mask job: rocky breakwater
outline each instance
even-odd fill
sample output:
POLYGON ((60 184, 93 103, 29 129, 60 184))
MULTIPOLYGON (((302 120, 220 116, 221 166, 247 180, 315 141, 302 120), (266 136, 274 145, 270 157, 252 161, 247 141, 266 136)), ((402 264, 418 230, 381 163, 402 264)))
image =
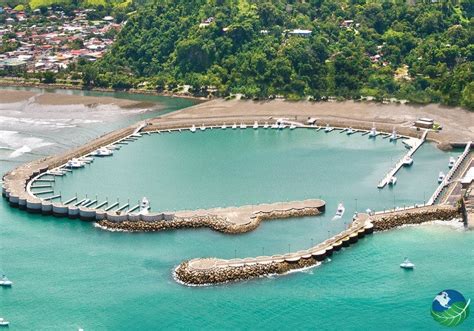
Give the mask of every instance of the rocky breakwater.
POLYGON ((116 231, 139 232, 157 232, 170 229, 189 228, 197 228, 206 227, 219 232, 231 234, 243 233, 251 231, 258 227, 263 220, 281 219, 285 218, 311 216, 318 215, 321 211, 316 207, 306 207, 296 209, 265 211, 256 212, 251 215, 242 214, 241 217, 247 217, 247 219, 235 219, 225 215, 228 213, 227 208, 222 210, 221 214, 220 212, 198 215, 184 217, 175 215, 169 220, 143 221, 126 221, 116 222, 108 220, 103 220, 96 222, 100 227, 107 230, 116 231))
POLYGON ((402 211, 397 211, 389 213, 371 216, 372 222, 374 227, 374 231, 382 231, 405 225, 415 224, 419 224, 431 221, 440 220, 444 221, 446 220, 450 220, 461 217, 459 208, 448 205, 435 205, 433 206, 420 207, 402 211))
POLYGON ((258 262, 260 258, 255 258, 255 261, 245 261, 248 259, 236 259, 227 261, 215 259, 197 259, 184 262, 175 269, 174 275, 177 280, 188 285, 206 285, 224 283, 231 281, 238 281, 261 277, 276 274, 285 274, 292 270, 307 268, 322 263, 309 253, 307 258, 301 258, 297 261, 291 262, 286 261, 283 255, 279 260, 275 258, 275 261, 265 260, 266 257, 261 257, 261 262, 258 262))

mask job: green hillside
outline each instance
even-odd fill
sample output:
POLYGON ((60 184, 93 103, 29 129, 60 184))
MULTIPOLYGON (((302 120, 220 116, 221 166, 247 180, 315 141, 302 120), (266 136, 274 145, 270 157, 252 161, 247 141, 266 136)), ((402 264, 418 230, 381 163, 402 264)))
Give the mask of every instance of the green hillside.
POLYGON ((347 98, 369 95, 379 98, 395 97, 421 103, 437 102, 474 108, 474 83, 472 70, 474 55, 473 5, 469 3, 421 3, 413 4, 357 0, 258 1, 234 0, 156 0, 132 14, 113 48, 102 61, 85 72, 85 83, 101 86, 128 87, 145 81, 155 89, 172 88, 178 84, 191 84, 195 94, 204 93, 209 85, 224 97, 230 93, 243 93, 249 97, 263 98, 274 95, 283 95, 289 98, 336 96, 347 98), (292 33, 293 29, 311 30, 311 34, 304 36, 292 33))

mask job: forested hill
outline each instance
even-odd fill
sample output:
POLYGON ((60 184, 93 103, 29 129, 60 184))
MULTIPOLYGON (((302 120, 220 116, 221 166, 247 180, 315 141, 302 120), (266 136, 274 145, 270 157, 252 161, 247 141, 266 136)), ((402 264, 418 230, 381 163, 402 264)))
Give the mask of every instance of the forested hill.
POLYGON ((463 4, 439 3, 396 4, 384 1, 344 0, 271 1, 263 0, 155 0, 129 17, 113 48, 104 59, 85 71, 85 82, 92 85, 122 87, 146 83, 149 88, 173 88, 180 84, 192 84, 194 93, 206 93, 209 89, 220 95, 242 93, 249 97, 263 98, 275 95, 282 95, 292 99, 311 96, 316 99, 326 96, 356 97, 360 96, 395 97, 421 103, 437 102, 474 108, 473 58, 474 52, 473 5, 468 2, 463 4))

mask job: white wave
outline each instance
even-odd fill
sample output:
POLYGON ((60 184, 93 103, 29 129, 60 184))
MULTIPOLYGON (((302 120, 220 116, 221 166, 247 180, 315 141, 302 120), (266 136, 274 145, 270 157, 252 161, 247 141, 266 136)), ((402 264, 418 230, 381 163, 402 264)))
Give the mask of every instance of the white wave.
POLYGON ((44 141, 43 139, 36 137, 26 137, 22 135, 16 131, 0 130, 0 144, 2 147, 2 149, 9 150, 13 150, 13 152, 9 154, 9 158, 15 158, 36 149, 47 146, 52 145, 52 143, 44 141))
POLYGON ((9 158, 15 158, 20 156, 26 153, 28 153, 32 151, 31 148, 25 145, 17 149, 9 155, 9 158))

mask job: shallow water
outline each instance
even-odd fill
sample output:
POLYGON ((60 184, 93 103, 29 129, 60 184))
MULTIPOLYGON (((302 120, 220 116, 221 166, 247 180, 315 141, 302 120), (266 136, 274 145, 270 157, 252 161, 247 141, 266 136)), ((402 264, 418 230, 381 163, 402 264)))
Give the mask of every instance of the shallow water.
MULTIPOLYGON (((426 200, 435 188, 438 170, 447 168, 448 155, 427 144, 416 153, 414 167, 401 170, 395 189, 377 190, 376 185, 390 165, 406 151, 400 141, 394 145, 383 139, 370 140, 366 137, 318 133, 305 130, 256 132, 249 129, 145 136, 134 143, 125 146, 111 158, 96 160, 93 165, 65 177, 61 188, 62 194, 96 194, 134 201, 147 194, 154 209, 175 209, 232 205, 320 197, 328 201, 328 210, 324 216, 264 222, 255 232, 233 236, 221 234, 207 229, 171 231, 151 234, 112 233, 94 228, 90 223, 32 215, 9 207, 3 199, 0 203, 0 267, 15 283, 13 289, 0 289, 0 315, 11 320, 10 330, 76 330, 79 326, 86 330, 203 329, 273 329, 378 330, 385 327, 396 330, 431 330, 439 328, 429 314, 432 299, 439 291, 449 288, 457 289, 467 297, 474 298, 473 278, 474 234, 456 226, 424 225, 375 234, 336 254, 321 266, 299 273, 210 287, 187 287, 177 284, 172 278, 172 269, 183 260, 203 256, 233 257, 268 254, 307 247, 343 227, 356 207, 360 209, 392 207, 394 198, 397 206, 426 200), (329 222, 339 201, 346 204, 346 217, 338 222, 329 222), (417 266, 414 272, 404 272, 398 265, 407 255, 417 266)), ((90 123, 90 130, 77 127, 66 129, 69 135, 76 133, 80 137, 70 145, 82 143, 95 136, 101 125, 90 123)), ((58 132, 44 128, 42 136, 46 141, 55 141, 58 132)), ((134 116, 120 115, 112 125, 124 125, 134 120, 134 116)), ((470 330, 474 327, 472 315, 457 330, 470 330)), ((67 148, 51 144, 41 151, 46 154, 67 148)), ((0 170, 4 172, 11 168, 11 163, 0 162, 0 170)), ((33 159, 38 155, 25 153, 23 159, 33 159)))

